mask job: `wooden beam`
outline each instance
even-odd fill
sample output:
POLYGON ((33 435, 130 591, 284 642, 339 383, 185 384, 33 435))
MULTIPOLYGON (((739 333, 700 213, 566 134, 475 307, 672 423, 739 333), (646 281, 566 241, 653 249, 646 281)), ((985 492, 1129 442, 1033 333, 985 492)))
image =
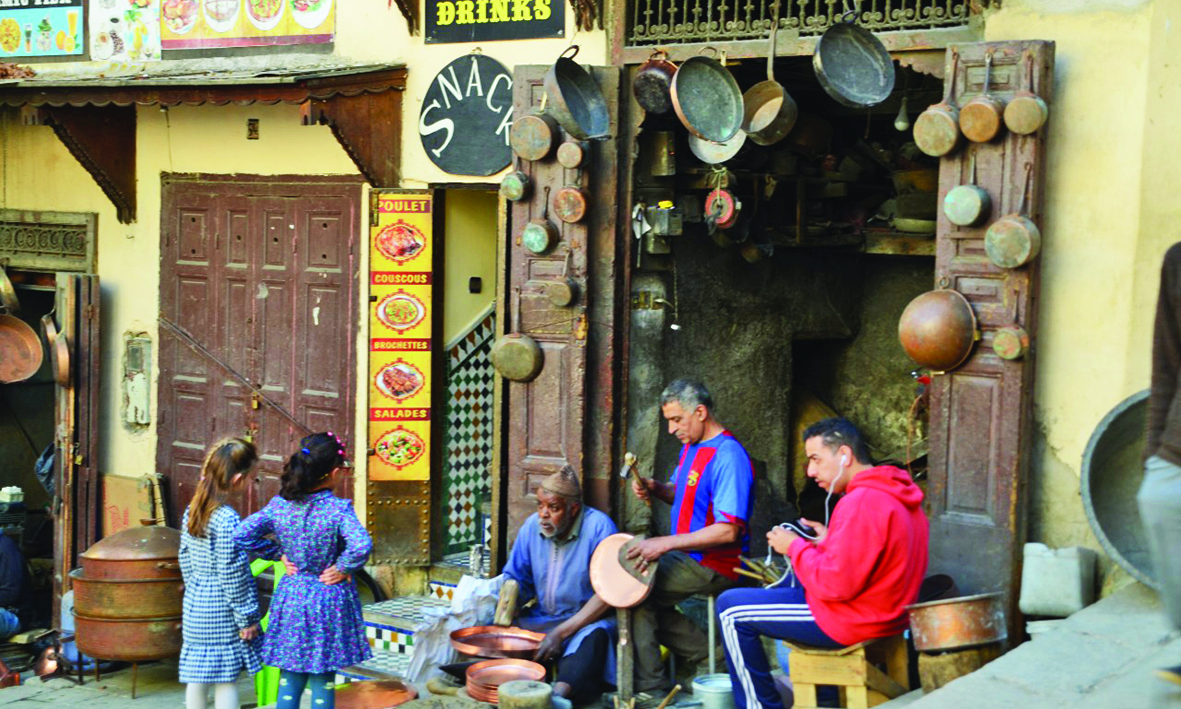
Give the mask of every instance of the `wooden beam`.
POLYGON ((136 109, 134 105, 124 106, 111 104, 104 106, 89 105, 79 106, 23 106, 21 112, 22 122, 28 125, 49 125, 66 148, 92 177, 116 208, 119 221, 123 223, 134 222, 136 214, 136 174, 135 169, 136 147, 136 109))
POLYGON ((328 125, 339 142, 373 188, 397 188, 400 184, 401 113, 402 90, 390 90, 379 93, 362 93, 351 96, 341 92, 327 99, 312 99, 301 105, 302 121, 305 125, 328 125))

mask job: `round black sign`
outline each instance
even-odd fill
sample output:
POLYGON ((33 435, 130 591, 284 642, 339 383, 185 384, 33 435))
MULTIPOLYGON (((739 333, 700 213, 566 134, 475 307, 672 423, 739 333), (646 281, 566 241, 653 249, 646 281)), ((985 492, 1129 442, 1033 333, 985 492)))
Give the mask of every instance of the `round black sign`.
POLYGON ((435 76, 424 97, 418 127, 423 147, 430 159, 443 170, 452 174, 486 176, 500 171, 511 163, 509 132, 512 121, 512 77, 510 72, 496 60, 481 54, 469 54, 453 61, 435 76))

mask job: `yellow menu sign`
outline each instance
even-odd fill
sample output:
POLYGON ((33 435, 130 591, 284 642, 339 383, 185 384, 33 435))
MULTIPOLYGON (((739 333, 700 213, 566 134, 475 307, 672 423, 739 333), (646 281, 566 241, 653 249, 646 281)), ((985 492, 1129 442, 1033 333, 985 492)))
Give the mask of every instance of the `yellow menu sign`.
POLYGON ((430 435, 432 356, 432 266, 433 262, 432 201, 428 192, 379 192, 375 196, 370 248, 370 292, 369 411, 369 447, 373 452, 369 462, 370 480, 426 480, 430 478, 430 435))
POLYGON ((160 27, 161 47, 166 50, 329 43, 333 41, 335 27, 334 0, 160 0, 160 27))

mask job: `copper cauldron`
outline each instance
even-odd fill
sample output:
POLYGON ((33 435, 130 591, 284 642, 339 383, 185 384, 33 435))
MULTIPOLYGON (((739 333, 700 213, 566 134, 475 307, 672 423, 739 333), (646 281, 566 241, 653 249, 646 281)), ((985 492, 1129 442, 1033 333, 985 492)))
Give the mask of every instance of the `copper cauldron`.
POLYGON ((1002 593, 990 593, 907 605, 912 635, 916 650, 930 652, 969 648, 1001 641, 1007 639, 1007 632, 1002 593))
POLYGON ((179 530, 150 525, 124 530, 101 540, 80 555, 82 567, 69 573, 75 595, 75 617, 76 639, 79 650, 92 657, 135 662, 178 655, 182 644, 181 623, 183 586, 178 562, 180 535, 179 530))
POLYGON ((917 297, 906 307, 899 321, 899 337, 903 348, 915 362, 936 372, 943 372, 956 368, 968 358, 978 337, 977 322, 975 314, 966 298, 955 289, 942 289, 925 293, 917 297))
POLYGON ((75 614, 99 618, 119 618, 124 619, 178 616, 182 614, 183 584, 180 579, 167 578, 159 579, 89 579, 83 576, 81 569, 75 569, 69 574, 74 592, 75 614))
POLYGON ((79 651, 86 655, 97 658, 134 662, 175 656, 180 653, 182 642, 182 620, 179 616, 141 619, 92 618, 77 614, 74 619, 77 645, 79 651))
POLYGON ((124 530, 100 540, 80 555, 83 578, 91 580, 106 579, 149 579, 156 578, 181 579, 181 574, 178 559, 180 539, 180 531, 152 524, 124 530))

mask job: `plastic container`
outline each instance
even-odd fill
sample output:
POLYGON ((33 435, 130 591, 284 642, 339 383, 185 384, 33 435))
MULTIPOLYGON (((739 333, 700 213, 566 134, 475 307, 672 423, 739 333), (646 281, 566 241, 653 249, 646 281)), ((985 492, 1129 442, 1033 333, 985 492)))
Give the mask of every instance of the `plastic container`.
POLYGON ((1019 606, 1023 614, 1037 616, 1066 617, 1093 603, 1095 598, 1095 563, 1097 555, 1095 551, 1082 547, 1051 549, 1042 543, 1026 543, 1024 547, 1024 555, 1019 606))
POLYGON ((717 673, 699 676, 692 681, 693 697, 702 700, 703 709, 735 709, 731 679, 727 673, 717 673))

